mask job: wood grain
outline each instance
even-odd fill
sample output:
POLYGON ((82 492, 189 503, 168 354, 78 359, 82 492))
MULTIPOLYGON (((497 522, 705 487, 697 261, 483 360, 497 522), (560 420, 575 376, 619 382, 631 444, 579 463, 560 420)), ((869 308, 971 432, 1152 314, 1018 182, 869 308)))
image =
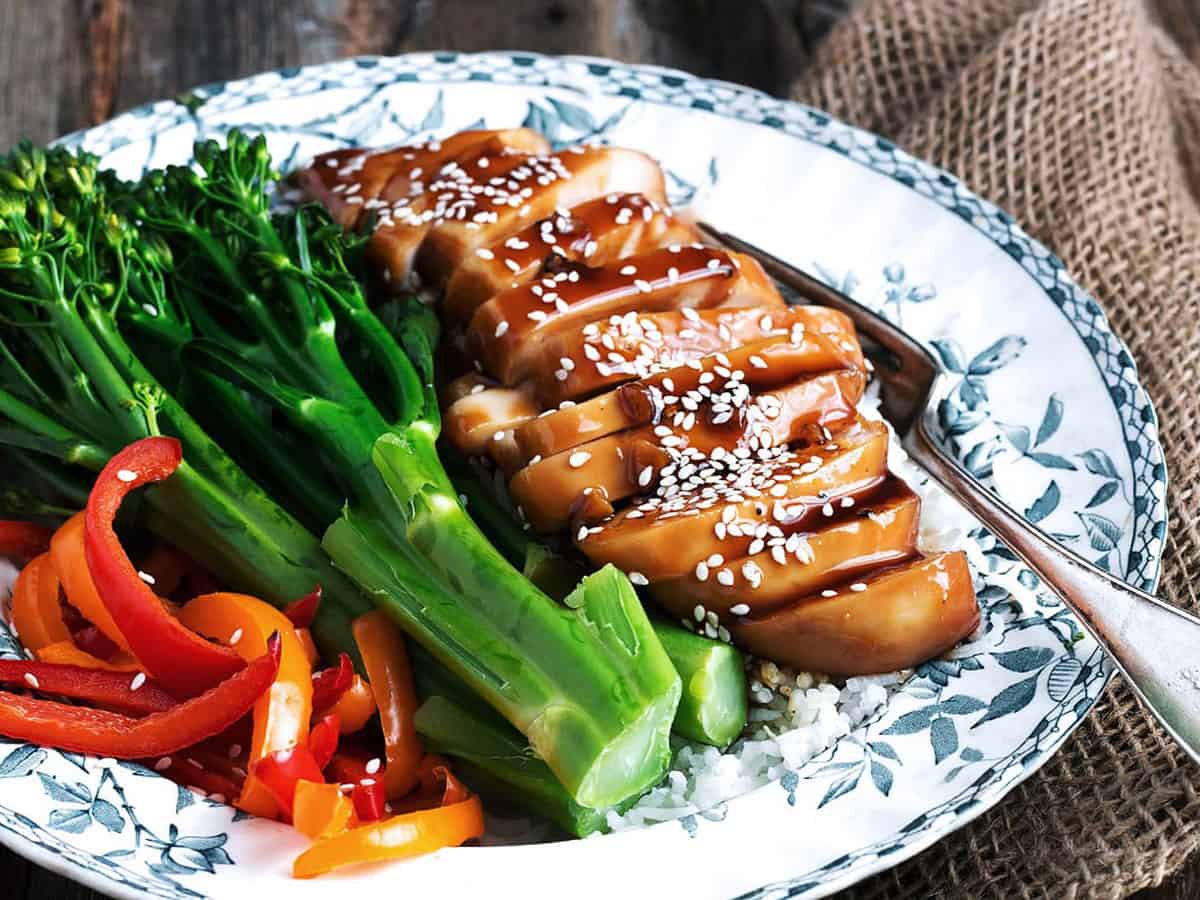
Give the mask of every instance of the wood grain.
MULTIPOLYGON (((39 142, 101 121, 140 103, 176 95, 202 83, 233 79, 271 68, 319 62, 357 54, 387 54, 429 49, 525 49, 551 53, 580 53, 676 67, 781 94, 809 57, 809 49, 853 0, 467 0, 32 0, 0 0, 0 148, 25 135, 39 142)), ((93 900, 101 895, 31 865, 0 848, 0 897, 16 900, 93 900)), ((1200 5, 1192 0, 1157 0, 1161 18, 1194 58, 1200 61, 1200 5)), ((1172 882, 1139 895, 1137 900, 1180 900, 1200 896, 1200 865, 1194 864, 1172 882)))

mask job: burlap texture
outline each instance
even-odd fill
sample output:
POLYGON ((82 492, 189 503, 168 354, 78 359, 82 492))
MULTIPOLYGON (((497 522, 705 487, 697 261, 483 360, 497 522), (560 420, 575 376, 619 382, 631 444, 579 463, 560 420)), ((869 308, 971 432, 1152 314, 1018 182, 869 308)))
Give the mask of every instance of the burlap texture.
MULTIPOLYGON (((1150 10, 1137 0, 875 0, 859 6, 830 33, 793 93, 796 98, 895 140, 900 146, 957 174, 977 192, 1006 209, 1065 260, 1073 275, 1102 302, 1118 334, 1129 344, 1157 408, 1170 475, 1170 528, 1160 592, 1167 600, 1195 610, 1200 572, 1200 387, 1196 382, 1200 352, 1200 72, 1160 27, 1174 0, 1150 10)), ((1187 761, 1118 680, 1060 752, 992 811, 903 866, 860 885, 851 893, 864 898, 1119 897, 1165 879, 1200 845, 1200 770, 1187 761)))

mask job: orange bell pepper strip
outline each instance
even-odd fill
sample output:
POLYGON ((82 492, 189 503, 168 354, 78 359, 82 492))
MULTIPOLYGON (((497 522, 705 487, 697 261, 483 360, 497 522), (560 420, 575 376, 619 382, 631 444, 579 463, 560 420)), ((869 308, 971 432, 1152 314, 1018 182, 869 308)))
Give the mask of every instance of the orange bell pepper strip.
POLYGON ((248 760, 251 772, 235 805, 246 812, 265 817, 278 816, 280 808, 273 795, 253 774, 253 766, 271 754, 306 746, 312 711, 312 671, 305 651, 291 623, 280 611, 263 601, 246 595, 224 592, 198 596, 184 605, 179 614, 180 623, 199 634, 227 645, 248 660, 260 655, 268 637, 277 632, 281 643, 281 661, 277 680, 254 707, 252 740, 248 760))
POLYGON ((51 540, 50 555, 68 603, 110 640, 124 651, 129 652, 129 645, 102 601, 88 569, 84 545, 85 513, 80 512, 67 521, 55 534, 51 540))
POLYGON ((280 665, 279 640, 274 637, 267 642, 266 652, 233 676, 203 694, 163 711, 139 719, 117 713, 0 691, 0 734, 10 738, 89 755, 127 759, 166 756, 226 730, 246 713, 275 680, 280 665))
POLYGON ((330 712, 338 715, 340 722, 340 731, 343 735, 356 733, 364 727, 377 710, 373 692, 368 682, 355 673, 350 686, 330 709, 330 712))
POLYGON ((35 558, 22 569, 13 588, 11 610, 13 626, 26 649, 36 651, 50 644, 62 641, 71 641, 71 633, 64 619, 59 594, 59 583, 52 561, 46 552, 35 558))
POLYGON ((65 664, 16 660, 0 660, 0 684, 15 685, 21 688, 31 687, 44 693, 53 694, 134 715, 147 715, 168 710, 177 702, 158 686, 141 676, 109 670, 65 664))
POLYGON ((127 653, 120 653, 109 660, 103 660, 79 648, 74 642, 67 640, 46 645, 35 651, 36 658, 41 662, 71 665, 87 668, 119 672, 127 672, 131 674, 141 671, 141 665, 127 653))
POLYGON ((454 804, 392 817, 379 822, 350 829, 317 842, 294 861, 293 876, 300 878, 310 878, 341 867, 355 864, 409 858, 464 843, 483 834, 484 826, 482 807, 477 796, 454 804))
POLYGON ((320 660, 320 655, 309 629, 304 627, 300 627, 295 629, 296 634, 304 648, 311 667, 315 667, 320 660))
POLYGON ((43 553, 48 549, 53 530, 30 522, 7 520, 0 520, 0 558, 5 558, 22 565, 43 553))
POLYGON ((332 836, 345 830, 350 824, 354 811, 352 801, 341 792, 340 785, 300 781, 295 788, 293 807, 293 825, 298 831, 315 840, 332 836))
POLYGON ((388 798, 399 798, 410 792, 417 782, 417 770, 425 751, 416 732, 414 718, 418 704, 403 635, 397 626, 381 611, 372 611, 353 621, 352 629, 379 712, 386 750, 386 766, 384 781, 388 798))
POLYGON ((84 543, 88 570, 108 612, 133 653, 151 675, 178 696, 194 696, 227 679, 246 665, 242 657, 224 645, 211 643, 181 624, 141 577, 124 550, 112 525, 126 495, 140 486, 168 479, 182 463, 181 443, 172 438, 153 437, 135 442, 114 455, 94 481, 85 512, 84 543))

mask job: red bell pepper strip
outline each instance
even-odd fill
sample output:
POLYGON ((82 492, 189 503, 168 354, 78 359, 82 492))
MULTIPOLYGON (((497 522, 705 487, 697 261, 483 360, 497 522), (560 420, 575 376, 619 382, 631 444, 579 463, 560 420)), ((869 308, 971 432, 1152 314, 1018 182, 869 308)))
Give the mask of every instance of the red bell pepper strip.
MULTIPOLYGON (((349 785, 351 789, 351 797, 357 818, 361 821, 378 821, 387 813, 387 800, 381 767, 374 772, 369 772, 367 767, 370 762, 354 752, 336 752, 327 768, 331 780, 335 780, 341 785, 349 785)), ((374 764, 380 765, 377 759, 374 764)))
POLYGON ((0 520, 0 558, 5 558, 22 565, 48 550, 53 530, 30 522, 7 520, 0 520))
POLYGON ((357 618, 351 626, 363 660, 378 709, 386 748, 387 767, 384 776, 388 798, 404 797, 415 786, 417 769, 425 752, 415 729, 415 713, 418 705, 404 638, 398 627, 382 611, 373 611, 357 618))
POLYGON ((260 696, 271 686, 279 669, 280 640, 274 635, 268 643, 268 652, 202 695, 180 703, 165 711, 139 719, 120 714, 0 691, 0 735, 72 752, 126 759, 166 756, 227 729, 249 711, 260 696))
POLYGON ((288 605, 283 611, 285 616, 291 621, 296 628, 309 628, 314 620, 322 598, 322 588, 318 583, 313 591, 288 605))
POLYGON ((138 486, 167 479, 182 463, 181 444, 173 438, 154 437, 138 441, 116 454, 98 476, 88 499, 85 522, 85 545, 87 565, 102 600, 135 656, 167 689, 180 696, 194 696, 222 682, 245 666, 243 659, 231 649, 210 642, 185 627, 170 613, 148 584, 143 581, 123 549, 112 525, 123 499, 138 486))
POLYGON ((477 796, 472 796, 459 803, 392 817, 380 822, 351 829, 319 841, 297 858, 293 865, 293 876, 302 878, 313 877, 346 865, 407 858, 462 844, 483 834, 484 827, 482 807, 477 796))
POLYGON ((323 782, 324 778, 321 769, 310 750, 305 747, 298 746, 288 750, 276 751, 262 758, 254 765, 251 773, 257 781, 267 788, 280 808, 290 821, 292 815, 296 786, 300 781, 323 782))
POLYGON ((309 749, 319 769, 324 770, 329 764, 337 750, 340 736, 340 724, 339 717, 335 714, 330 714, 322 718, 311 730, 309 740, 309 749))
POLYGON ((312 677, 312 686, 313 690, 312 703, 313 709, 319 712, 334 706, 345 692, 351 687, 354 677, 353 665, 348 654, 343 653, 339 655, 338 666, 315 672, 312 677))
POLYGON ((138 716, 164 712, 177 705, 177 700, 139 673, 134 675, 117 671, 51 663, 20 660, 0 660, 0 683, 33 688, 43 693, 53 694, 138 716))

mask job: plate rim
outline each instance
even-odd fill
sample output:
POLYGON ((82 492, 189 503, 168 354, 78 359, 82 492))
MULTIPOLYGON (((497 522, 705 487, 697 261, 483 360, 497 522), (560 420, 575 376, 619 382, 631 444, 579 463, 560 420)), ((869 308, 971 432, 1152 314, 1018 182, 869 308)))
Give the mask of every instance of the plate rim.
MULTIPOLYGON (((1131 444, 1143 443, 1158 468, 1145 489, 1134 479, 1135 495, 1149 498, 1148 509, 1135 513, 1134 536, 1158 527, 1165 536, 1170 523, 1165 496, 1169 483, 1154 404, 1142 381, 1138 365, 1123 339, 1114 330, 1106 312, 1092 294, 1077 283, 1059 257, 1026 232, 1008 213, 975 193, 962 179, 942 168, 910 154, 894 142, 803 103, 773 96, 759 89, 727 81, 701 77, 679 69, 648 64, 634 64, 588 55, 557 55, 518 50, 474 52, 426 51, 405 54, 357 56, 308 65, 267 70, 244 77, 203 84, 173 99, 162 99, 140 104, 96 126, 69 133, 54 143, 80 143, 90 135, 109 133, 164 108, 176 107, 184 96, 215 97, 233 85, 243 85, 268 78, 291 78, 347 65, 374 66, 388 62, 427 60, 431 62, 517 60, 545 61, 560 65, 573 63, 677 79, 754 98, 765 105, 803 113, 814 120, 833 125, 856 138, 874 141, 920 172, 949 179, 967 197, 979 204, 985 213, 1002 221, 1015 237, 1043 254, 1058 272, 1065 287, 1087 303, 1094 330, 1108 337, 1129 362, 1132 395, 1119 402, 1109 394, 1128 453, 1131 444), (1142 435, 1130 437, 1124 409, 1148 411, 1142 435)), ((888 855, 863 856, 837 873, 823 875, 828 865, 744 893, 738 898, 785 897, 802 890, 818 897, 909 859, 996 805, 1054 755, 1100 699, 1114 671, 1107 663, 1103 683, 1084 711, 1076 716, 1030 765, 1022 765, 1014 778, 997 773, 966 810, 948 812, 939 828, 928 827, 888 855), (984 802, 977 797, 994 791, 996 796, 984 802), (818 885, 801 883, 807 878, 818 878, 818 885)), ((143 896, 139 889, 102 869, 91 869, 16 832, 7 821, 0 821, 0 843, 43 867, 112 896, 143 896)), ((832 150, 836 148, 782 127, 784 123, 758 120, 731 108, 729 99, 697 111, 773 129, 818 148, 832 150)), ((1157 537, 1140 565, 1142 583, 1153 590, 1160 578, 1166 537, 1157 537)), ((896 175, 844 152, 840 155, 872 172, 887 177, 939 206, 943 213, 955 212, 937 197, 922 192, 896 175)), ((1083 341, 1078 318, 1067 313, 1032 272, 1022 268, 1083 341)), ((625 95, 638 102, 687 108, 685 104, 637 95, 625 95)), ((415 83, 456 85, 470 83, 466 77, 448 77, 415 83)), ((1110 388, 1096 351, 1086 347, 1105 387, 1110 388)), ((991 243, 1001 248, 997 239, 974 222, 964 221, 991 243)), ((542 87, 553 89, 568 86, 548 80, 542 87)), ((45 829, 29 819, 30 828, 45 829)), ((73 847, 54 835, 51 840, 73 847)))

